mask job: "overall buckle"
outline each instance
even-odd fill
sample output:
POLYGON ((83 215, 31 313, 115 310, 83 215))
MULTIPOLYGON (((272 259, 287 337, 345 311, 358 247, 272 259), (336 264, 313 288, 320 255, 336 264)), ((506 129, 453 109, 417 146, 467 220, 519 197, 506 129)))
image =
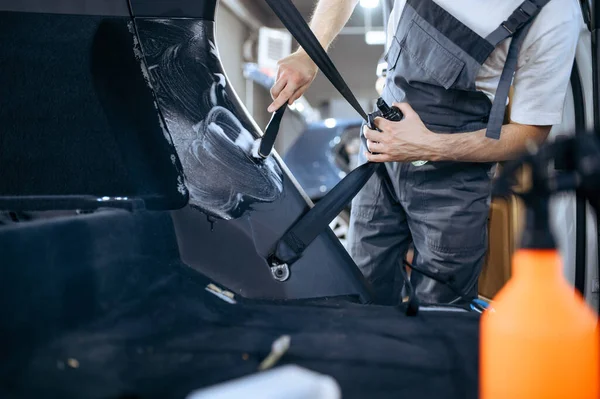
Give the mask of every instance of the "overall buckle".
POLYGON ((531 20, 532 17, 536 14, 539 9, 537 5, 529 1, 525 1, 522 5, 515 10, 506 21, 504 21, 501 25, 511 36, 518 30, 531 20))
POLYGON ((501 26, 510 34, 508 35, 512 35, 515 33, 508 27, 507 27, 505 22, 504 22, 500 24, 502 25, 501 26))

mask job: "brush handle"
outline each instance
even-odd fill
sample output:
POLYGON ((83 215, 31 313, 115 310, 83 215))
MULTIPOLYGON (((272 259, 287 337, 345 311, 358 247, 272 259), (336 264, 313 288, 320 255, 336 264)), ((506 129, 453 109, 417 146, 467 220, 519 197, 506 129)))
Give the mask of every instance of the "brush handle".
POLYGON ((285 104, 278 109, 278 110, 274 112, 265 130, 265 133, 262 138, 260 144, 258 151, 258 155, 263 158, 267 158, 270 154, 273 148, 277 135, 279 131, 281 121, 286 108, 288 104, 285 104))

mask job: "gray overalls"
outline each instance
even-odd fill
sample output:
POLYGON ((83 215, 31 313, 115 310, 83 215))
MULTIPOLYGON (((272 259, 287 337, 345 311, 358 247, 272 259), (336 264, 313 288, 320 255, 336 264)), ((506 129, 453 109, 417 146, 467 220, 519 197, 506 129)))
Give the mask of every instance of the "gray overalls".
MULTIPOLYGON (((402 296, 394 282, 411 241, 415 251, 414 265, 452 284, 467 296, 477 296, 477 281, 487 252, 487 225, 490 203, 493 163, 429 162, 419 167, 409 163, 386 163, 387 176, 374 175, 352 202, 351 225, 349 236, 349 251, 377 294, 379 304, 397 304, 402 296)), ((515 69, 519 49, 534 17, 549 0, 525 1, 502 25, 486 38, 481 37, 431 0, 408 0, 386 56, 388 67, 387 81, 382 96, 387 103, 406 102, 412 106, 429 129, 440 134, 471 132, 486 128, 488 138, 499 138, 509 88, 515 69), (499 43, 512 35, 512 40, 493 105, 485 94, 476 90, 475 80, 481 66, 499 43)), ((410 278, 420 301, 426 303, 448 303, 457 299, 457 295, 445 285, 413 270, 410 278)))

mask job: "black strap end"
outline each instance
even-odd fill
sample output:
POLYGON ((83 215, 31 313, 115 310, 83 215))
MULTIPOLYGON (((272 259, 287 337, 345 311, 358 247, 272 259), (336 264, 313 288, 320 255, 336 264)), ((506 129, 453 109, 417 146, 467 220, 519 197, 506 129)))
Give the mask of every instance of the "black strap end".
POLYGON ((276 244, 274 252, 268 257, 268 261, 271 265, 276 264, 287 264, 288 266, 292 264, 300 258, 308 245, 296 236, 293 231, 288 231, 276 244))
POLYGON ((496 140, 499 140, 500 138, 501 132, 501 128, 488 128, 486 131, 486 137, 489 138, 496 140))
POLYGON ((407 305, 405 313, 408 316, 412 317, 418 315, 419 311, 419 307, 420 307, 418 299, 415 295, 413 295, 406 304, 407 305))

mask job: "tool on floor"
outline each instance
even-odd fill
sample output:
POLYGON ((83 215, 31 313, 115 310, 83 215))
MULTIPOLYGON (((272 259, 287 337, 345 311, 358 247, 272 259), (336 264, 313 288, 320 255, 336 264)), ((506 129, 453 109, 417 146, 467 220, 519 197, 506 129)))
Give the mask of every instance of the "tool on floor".
POLYGON ((576 190, 584 194, 597 213, 600 212, 600 140, 591 133, 555 141, 534 154, 527 154, 517 161, 507 164, 497 182, 496 194, 515 194, 522 198, 527 208, 527 217, 521 248, 514 255, 512 264, 513 276, 493 300, 493 312, 484 311, 481 321, 480 350, 480 399, 521 398, 597 398, 600 394, 600 357, 598 319, 581 295, 566 280, 563 274, 562 262, 550 229, 548 212, 550 197, 557 192, 576 190), (530 172, 530 186, 523 191, 512 190, 510 181, 516 170, 524 165, 530 172), (564 158, 575 160, 573 171, 551 171, 552 163, 564 158))
POLYGON ((267 357, 261 362, 259 366, 259 370, 265 370, 273 367, 286 352, 289 348, 291 339, 289 335, 283 335, 277 339, 273 342, 271 351, 267 357))

